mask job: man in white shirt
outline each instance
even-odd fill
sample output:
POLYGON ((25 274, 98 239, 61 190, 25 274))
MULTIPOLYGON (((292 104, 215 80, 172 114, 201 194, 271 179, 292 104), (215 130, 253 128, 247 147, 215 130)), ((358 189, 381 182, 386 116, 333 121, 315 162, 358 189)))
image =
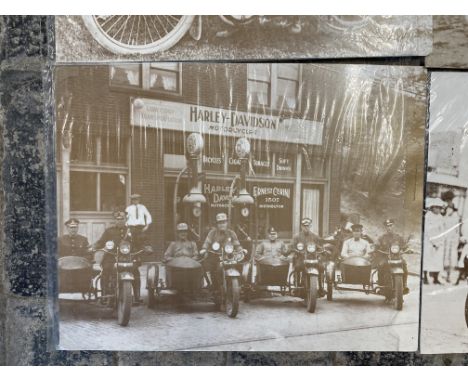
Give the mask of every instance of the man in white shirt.
POLYGON ((351 227, 353 237, 346 240, 343 244, 341 255, 342 258, 346 258, 354 256, 369 256, 373 250, 371 244, 366 240, 362 238, 362 230, 363 226, 360 224, 353 224, 351 227))
POLYGON ((130 230, 132 236, 132 240, 135 246, 139 248, 146 244, 145 235, 144 233, 148 230, 149 226, 152 222, 152 217, 148 210, 144 205, 140 203, 141 195, 137 194, 133 194, 130 196, 131 204, 126 207, 126 211, 127 219, 126 224, 130 230))

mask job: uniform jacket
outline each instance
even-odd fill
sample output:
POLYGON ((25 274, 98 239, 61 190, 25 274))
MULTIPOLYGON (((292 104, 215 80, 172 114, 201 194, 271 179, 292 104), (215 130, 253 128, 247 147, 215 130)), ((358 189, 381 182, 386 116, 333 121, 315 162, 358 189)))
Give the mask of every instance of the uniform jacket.
POLYGON ((312 232, 304 233, 301 231, 293 237, 292 244, 291 242, 290 250, 295 250, 296 248, 297 243, 302 242, 304 245, 311 244, 321 245, 323 240, 317 235, 312 232))
POLYGON ((198 251, 196 243, 192 241, 186 240, 178 240, 170 243, 164 255, 164 259, 168 260, 172 258, 185 256, 188 257, 193 258, 198 256, 198 251))
POLYGON ((401 235, 400 235, 396 233, 386 233, 381 236, 380 236, 378 240, 377 247, 380 250, 385 252, 389 252, 392 245, 396 243, 399 245, 402 250, 406 250, 407 244, 401 235))
POLYGON ((106 229, 99 240, 95 243, 94 247, 98 249, 103 248, 107 241, 113 241, 116 245, 120 245, 120 242, 124 239, 131 241, 131 236, 129 235, 129 231, 127 227, 118 228, 117 226, 113 226, 106 229))
POLYGON ((276 258, 285 258, 286 253, 287 255, 287 250, 286 246, 283 241, 277 240, 273 242, 269 240, 264 240, 257 248, 255 257, 257 260, 263 257, 276 258))
POLYGON ((342 248, 341 255, 344 258, 354 256, 363 256, 371 253, 372 249, 369 242, 361 237, 357 241, 353 238, 345 240, 342 248))
POLYGON ((242 250, 242 248, 236 234, 233 230, 229 229, 222 231, 216 228, 212 228, 208 234, 202 247, 202 248, 210 251, 212 243, 219 242, 223 246, 230 238, 235 250, 236 251, 242 250))
POLYGON ((69 256, 88 257, 87 248, 89 245, 87 238, 85 236, 79 235, 72 236, 68 234, 64 234, 59 240, 59 258, 69 256))

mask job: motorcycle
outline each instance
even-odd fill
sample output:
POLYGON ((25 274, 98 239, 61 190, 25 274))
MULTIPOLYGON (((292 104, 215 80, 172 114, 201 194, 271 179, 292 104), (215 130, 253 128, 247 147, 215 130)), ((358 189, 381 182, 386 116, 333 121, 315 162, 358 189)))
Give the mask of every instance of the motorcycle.
POLYGON ((357 291, 369 294, 381 295, 394 300, 394 309, 402 311, 403 305, 403 296, 404 292, 403 283, 403 275, 404 275, 402 255, 411 251, 403 251, 399 244, 395 243, 391 245, 389 252, 377 250, 374 255, 380 254, 384 256, 386 264, 385 268, 382 272, 383 280, 378 280, 378 274, 379 270, 373 266, 370 256, 352 256, 344 259, 340 257, 336 261, 331 258, 326 259, 325 276, 327 292, 327 301, 333 300, 333 290, 348 291, 357 291), (338 268, 337 263, 340 265, 338 268))
POLYGON ((118 246, 112 241, 107 241, 104 248, 100 249, 95 252, 95 258, 101 269, 99 277, 101 285, 101 294, 100 298, 103 304, 106 304, 117 311, 117 316, 118 324, 122 326, 127 326, 129 322, 133 300, 132 287, 134 281, 133 270, 136 265, 137 258, 144 250, 133 252, 130 242, 123 240, 118 246))
POLYGON ((315 312, 318 295, 321 268, 320 265, 321 260, 320 256, 325 253, 328 253, 328 250, 319 247, 313 243, 306 244, 299 242, 293 250, 294 254, 293 261, 293 267, 294 271, 290 274, 289 279, 290 290, 292 295, 299 295, 304 298, 306 306, 308 312, 313 313, 315 312))
POLYGON ((212 280, 212 284, 215 289, 215 303, 219 308, 224 306, 227 315, 232 318, 236 317, 238 313, 240 296, 242 271, 243 266, 242 262, 245 256, 245 251, 234 251, 234 245, 229 241, 223 246, 218 242, 213 242, 211 248, 208 252, 208 256, 215 256, 219 261, 219 271, 217 275, 211 275, 212 280), (218 290, 216 290, 217 286, 218 283, 218 290))
MULTIPOLYGON (((167 50, 174 46, 189 32, 192 38, 197 41, 201 39, 202 29, 202 16, 186 15, 181 16, 170 15, 87 15, 82 17, 85 25, 95 40, 106 49, 117 54, 151 54, 167 50)), ((291 17, 280 16, 226 15, 217 16, 227 25, 234 27, 243 27, 256 21, 261 26, 271 25, 282 28, 292 27, 294 22, 294 33, 299 33, 304 23, 299 19, 292 21, 291 17)), ((361 29, 369 24, 371 16, 317 16, 312 20, 319 21, 319 25, 323 25, 332 30, 340 31, 361 29)))

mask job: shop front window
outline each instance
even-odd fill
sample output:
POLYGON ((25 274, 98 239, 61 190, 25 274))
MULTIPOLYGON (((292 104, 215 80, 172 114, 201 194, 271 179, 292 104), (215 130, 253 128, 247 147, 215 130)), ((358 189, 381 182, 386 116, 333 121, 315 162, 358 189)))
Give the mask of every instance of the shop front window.
POLYGON ((181 79, 181 67, 180 63, 143 63, 141 64, 123 64, 111 65, 109 71, 110 85, 116 87, 128 87, 137 88, 141 90, 180 94, 180 89, 181 79))
POLYGON ((97 207, 97 173, 92 173, 76 171, 70 171, 70 209, 73 211, 96 211, 97 207))

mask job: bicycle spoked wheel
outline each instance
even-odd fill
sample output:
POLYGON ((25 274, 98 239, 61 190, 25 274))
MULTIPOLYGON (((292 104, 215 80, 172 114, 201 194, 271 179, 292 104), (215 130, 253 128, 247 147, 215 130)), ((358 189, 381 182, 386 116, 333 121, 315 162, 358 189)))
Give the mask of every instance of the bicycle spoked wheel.
POLYGON ((93 36, 95 40, 105 48, 117 54, 149 54, 169 49, 177 43, 185 34, 189 29, 195 16, 153 15, 94 15, 90 16, 83 16, 84 23, 93 36))

